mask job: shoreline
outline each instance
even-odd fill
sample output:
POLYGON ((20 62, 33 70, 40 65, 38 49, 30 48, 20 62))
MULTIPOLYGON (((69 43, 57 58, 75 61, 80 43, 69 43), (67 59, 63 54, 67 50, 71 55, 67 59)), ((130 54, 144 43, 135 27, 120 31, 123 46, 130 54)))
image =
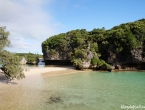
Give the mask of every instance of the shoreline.
MULTIPOLYGON (((113 72, 128 71, 134 71, 145 72, 145 70, 131 69, 115 69, 110 71, 106 70, 96 70, 90 69, 78 70, 74 68, 76 67, 68 66, 52 66, 48 67, 39 67, 25 68, 23 68, 27 70, 24 70, 25 78, 21 80, 24 80, 31 76, 40 76, 45 77, 52 76, 63 75, 76 73, 87 72, 105 72, 103 71, 113 72)), ((7 80, 7 78, 2 74, 0 74, 0 83, 4 83, 2 82, 7 80)), ((15 79, 11 81, 15 81, 17 82, 20 80, 15 79)))
POLYGON ((34 67, 30 68, 26 68, 26 72, 24 69, 24 73, 26 77, 29 76, 38 74, 42 74, 48 72, 58 71, 62 71, 65 70, 63 71, 68 70, 74 70, 74 68, 70 67, 34 67))
POLYGON ((40 79, 43 73, 54 72, 58 72, 58 71, 62 73, 62 74, 64 73, 60 71, 65 71, 74 70, 74 68, 70 67, 34 67, 30 68, 24 68, 24 72, 23 70, 25 77, 25 78, 19 80, 15 79, 11 81, 10 80, 8 84, 8 79, 4 76, 5 75, 0 73, 0 85, 2 88, 2 85, 8 85, 13 82, 18 83, 18 84, 24 81, 24 82, 28 80, 33 80, 40 79))
POLYGON ((73 74, 81 73, 86 72, 91 72, 89 71, 94 72, 91 70, 84 70, 86 71, 79 70, 71 69, 69 70, 64 70, 58 71, 54 71, 42 73, 41 74, 43 77, 56 76, 60 75, 73 74))

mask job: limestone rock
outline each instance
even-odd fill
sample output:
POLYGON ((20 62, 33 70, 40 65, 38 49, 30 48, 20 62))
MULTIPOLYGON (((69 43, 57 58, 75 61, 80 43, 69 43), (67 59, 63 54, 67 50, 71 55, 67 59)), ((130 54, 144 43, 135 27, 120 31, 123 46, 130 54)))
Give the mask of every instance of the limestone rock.
POLYGON ((21 61, 20 60, 20 64, 25 65, 27 62, 27 60, 23 57, 21 61))

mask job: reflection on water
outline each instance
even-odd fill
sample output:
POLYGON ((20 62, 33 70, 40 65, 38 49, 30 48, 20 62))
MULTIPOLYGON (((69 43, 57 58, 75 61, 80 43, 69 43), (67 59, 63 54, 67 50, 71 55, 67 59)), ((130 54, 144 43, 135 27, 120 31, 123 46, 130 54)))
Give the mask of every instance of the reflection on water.
POLYGON ((0 109, 5 110, 7 110, 11 108, 11 110, 121 110, 121 105, 141 105, 145 106, 145 79, 145 73, 143 72, 93 72, 89 73, 81 73, 64 75, 56 76, 43 77, 39 75, 33 78, 29 77, 25 80, 20 81, 19 84, 15 85, 8 85, 8 87, 2 88, 0 86, 0 109))

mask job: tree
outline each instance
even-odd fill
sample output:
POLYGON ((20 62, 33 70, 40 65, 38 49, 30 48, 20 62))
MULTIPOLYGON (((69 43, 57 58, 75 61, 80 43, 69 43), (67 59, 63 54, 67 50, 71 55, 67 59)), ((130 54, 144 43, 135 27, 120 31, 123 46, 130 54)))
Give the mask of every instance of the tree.
POLYGON ((19 58, 16 54, 8 52, 9 51, 4 50, 4 46, 5 47, 10 45, 10 41, 8 40, 9 32, 7 32, 5 31, 6 27, 0 27, 0 64, 2 64, 1 70, 2 70, 4 74, 10 81, 14 79, 14 78, 19 79, 25 78, 25 76, 23 72, 23 68, 21 67, 19 58))
POLYGON ((59 53, 63 52, 63 55, 66 56, 68 55, 70 57, 64 57, 68 60, 69 60, 80 67, 82 66, 83 62, 89 62, 93 64, 94 65, 98 65, 102 68, 106 68, 109 69, 110 67, 106 62, 110 63, 109 62, 111 61, 107 60, 111 58, 113 63, 117 64, 113 62, 127 62, 130 60, 128 59, 133 59, 133 56, 131 52, 133 50, 143 50, 143 58, 145 55, 145 19, 141 19, 134 22, 124 23, 126 24, 121 24, 112 28, 108 30, 105 29, 105 27, 99 28, 95 28, 91 31, 86 31, 86 29, 78 29, 70 31, 69 32, 53 36, 49 38, 45 41, 42 43, 42 47, 43 53, 46 59, 48 58, 51 59, 50 55, 55 51, 59 53), (90 58, 94 58, 92 57, 96 57, 99 59, 92 59, 92 63, 90 58), (53 50, 53 51, 50 50, 54 49, 53 50))

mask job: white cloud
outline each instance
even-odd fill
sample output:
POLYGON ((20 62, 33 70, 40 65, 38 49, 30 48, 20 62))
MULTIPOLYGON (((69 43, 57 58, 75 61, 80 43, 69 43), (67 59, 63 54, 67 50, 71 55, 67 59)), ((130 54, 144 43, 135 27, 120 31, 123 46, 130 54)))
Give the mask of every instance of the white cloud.
POLYGON ((10 39, 13 46, 11 49, 15 49, 13 50, 19 49, 23 49, 25 52, 29 47, 29 50, 33 50, 36 47, 40 46, 38 49, 40 49, 39 51, 41 52, 41 45, 42 41, 43 41, 50 36, 54 35, 56 32, 56 27, 54 24, 59 24, 59 25, 56 26, 62 26, 60 23, 54 22, 52 16, 47 12, 43 9, 43 5, 47 3, 48 7, 53 0, 0 0, 0 26, 6 26, 8 31, 10 31, 11 34, 9 39, 10 39), (38 43, 33 43, 36 42, 38 43))

